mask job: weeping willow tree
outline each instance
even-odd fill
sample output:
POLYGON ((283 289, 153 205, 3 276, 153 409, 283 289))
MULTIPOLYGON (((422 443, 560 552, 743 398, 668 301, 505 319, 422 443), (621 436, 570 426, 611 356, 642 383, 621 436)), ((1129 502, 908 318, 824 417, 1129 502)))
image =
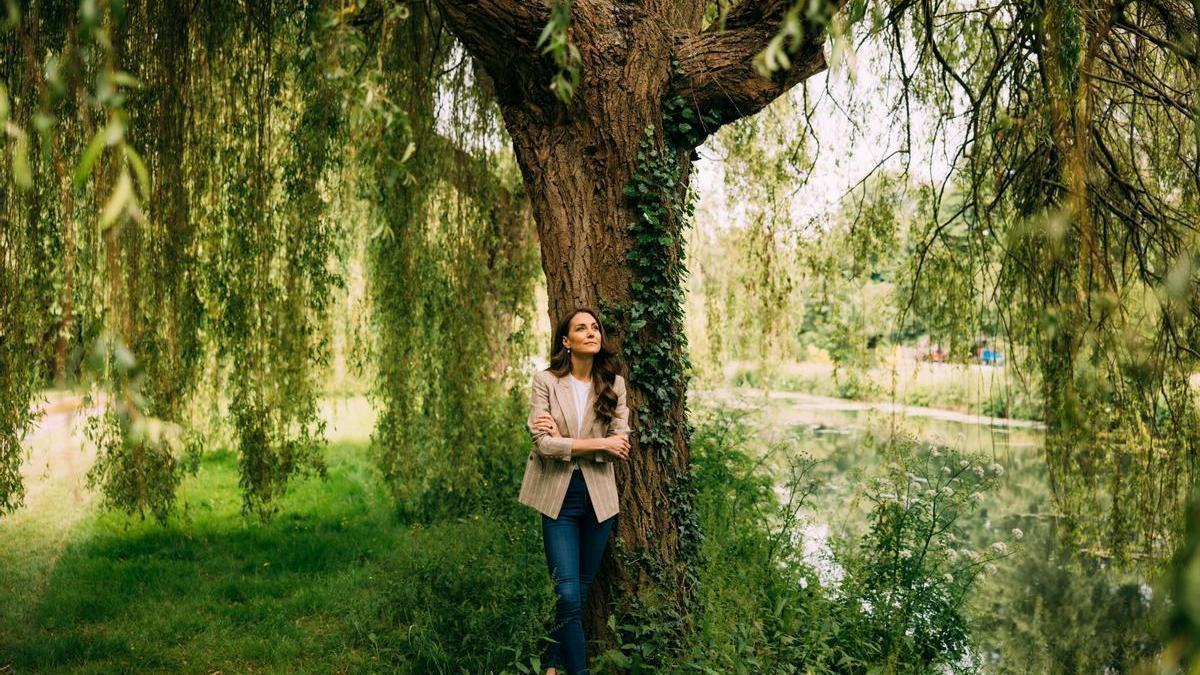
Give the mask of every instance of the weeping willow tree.
MULTIPOLYGON (((505 461, 479 450, 485 438, 525 442, 505 420, 524 392, 496 406, 520 356, 536 268, 528 252, 536 229, 552 320, 577 303, 600 305, 624 356, 636 433, 633 461, 617 468, 623 509, 614 549, 594 587, 590 624, 601 629, 609 607, 658 611, 682 628, 695 589, 699 535, 690 491, 686 383, 689 366, 682 322, 683 236, 693 206, 689 184, 696 148, 718 129, 753 115, 825 67, 826 36, 844 53, 856 28, 891 47, 903 112, 920 100, 950 118, 966 117, 960 208, 931 224, 914 270, 915 307, 937 295, 919 284, 933 270, 974 285, 973 269, 1000 262, 994 285, 1011 338, 1029 345, 1045 384, 1055 491, 1075 533, 1112 547, 1134 545, 1155 555, 1179 528, 1178 508, 1192 488, 1197 426, 1188 378, 1196 356, 1196 9, 1179 2, 1076 3, 820 2, 529 3, 512 0, 341 3, 264 0, 145 3, 86 1, 9 3, 0 55, 0 121, 4 126, 0 243, 0 510, 20 504, 20 440, 31 423, 30 403, 45 375, 85 377, 106 404, 91 425, 100 453, 93 476, 110 505, 132 512, 169 514, 177 486, 209 431, 198 419, 225 419, 238 455, 246 511, 267 517, 294 476, 324 471, 318 380, 329 353, 329 313, 351 243, 366 249, 373 319, 368 340, 380 417, 372 447, 400 505, 416 513, 473 508, 475 498, 448 499, 452 489, 494 480, 505 461), (970 240, 945 247, 948 220, 970 222, 970 240), (449 453, 464 458, 456 463, 426 461, 449 453)), ((778 182, 795 176, 778 171, 760 179, 778 182)))
POLYGON ((964 123, 953 182, 931 190, 932 214, 913 264, 911 304, 921 314, 947 316, 945 298, 934 285, 968 288, 995 301, 991 308, 959 303, 944 330, 960 341, 994 319, 1011 342, 1028 348, 1028 365, 1038 371, 1047 424, 1046 457, 1066 542, 1105 556, 1163 558, 1182 530, 1185 503, 1194 493, 1200 428, 1192 379, 1200 352, 1200 276, 1197 272, 1200 169, 1199 6, 1182 2, 900 2, 887 7, 876 28, 892 48, 893 68, 903 90, 898 106, 920 102, 964 123))
POLYGON ((0 75, 5 86, 4 248, 4 508, 20 504, 20 447, 39 374, 86 378, 103 405, 90 426, 100 454, 91 476, 110 506, 165 518, 213 418, 226 421, 239 459, 245 511, 268 517, 292 477, 323 470, 317 377, 330 352, 325 325, 341 279, 336 263, 352 242, 365 242, 374 317, 370 340, 380 415, 374 445, 380 466, 406 510, 437 511, 455 488, 490 480, 507 465, 475 450, 510 418, 492 404, 518 356, 536 268, 528 254, 535 221, 553 318, 577 302, 601 305, 624 352, 641 452, 619 478, 625 492, 619 550, 597 583, 596 622, 613 599, 633 600, 654 587, 674 621, 682 621, 695 580, 699 533, 689 488, 685 394, 687 361, 681 317, 682 229, 689 219, 692 151, 713 129, 756 111, 824 66, 820 26, 834 6, 805 21, 812 34, 792 39, 794 59, 783 77, 765 80, 752 67, 753 56, 774 39, 785 4, 750 2, 734 8, 687 2, 624 16, 613 7, 505 3, 365 4, 261 1, 196 3, 68 2, 9 5, 0 75), (351 232, 348 205, 368 207, 364 231, 351 232), (463 456, 462 462, 427 462, 448 452, 463 456))
MULTIPOLYGON (((110 507, 167 518, 178 486, 201 448, 226 431, 239 459, 245 512, 269 517, 293 476, 324 472, 318 383, 329 357, 330 306, 343 283, 343 257, 365 239, 372 251, 379 338, 359 346, 378 352, 382 414, 379 461, 394 485, 413 485, 415 437, 444 438, 442 449, 471 447, 471 438, 441 436, 462 421, 479 435, 497 424, 495 407, 482 422, 475 413, 481 400, 504 394, 498 384, 526 345, 512 328, 531 306, 533 275, 529 221, 520 186, 486 157, 434 143, 436 79, 419 80, 433 62, 445 68, 450 47, 402 5, 390 5, 354 24, 337 4, 266 2, 42 4, 10 8, 0 72, 8 161, 4 162, 4 361, 3 504, 6 511, 21 504, 20 441, 32 420, 30 403, 48 371, 60 382, 79 377, 103 405, 87 430, 101 453, 89 476, 110 507), (414 132, 429 133, 414 154, 414 132), (429 389, 410 394, 415 383, 431 383, 429 389), (358 217, 365 202, 375 215, 358 217), (498 327, 481 333, 474 322, 498 327)), ((464 127, 457 142, 476 142, 488 133, 486 113, 477 132, 464 127)), ((455 485, 488 469, 465 461, 471 475, 441 477, 455 485)), ((427 485, 418 496, 430 502, 440 485, 419 475, 427 485)))
MULTIPOLYGON (((883 90, 898 92, 888 111, 901 129, 903 159, 936 142, 949 146, 954 168, 943 183, 927 186, 920 196, 927 219, 917 224, 917 247, 901 286, 905 294, 899 329, 922 324, 962 356, 980 334, 998 333, 1014 346, 1016 376, 1039 386, 1048 430, 1045 450, 1062 544, 1103 557, 1163 561, 1181 533, 1186 502, 1195 498, 1198 431, 1196 375, 1200 341, 1200 210, 1200 5, 1179 1, 1061 2, 1057 0, 848 2, 835 33, 861 38, 834 42, 841 56, 857 50, 886 56, 883 90), (932 138, 916 138, 924 115, 932 115, 932 138)), ((769 144, 740 144, 738 133, 723 133, 719 146, 760 178, 738 189, 769 212, 777 186, 796 183, 796 177, 779 175, 804 144, 779 132, 769 144)), ((785 15, 778 39, 803 33, 799 23, 811 6, 800 2, 785 15)), ((771 241, 772 217, 751 216, 749 240, 771 241)), ((765 245, 753 272, 768 279, 773 266, 765 245)), ((844 267, 852 267, 872 251, 856 249, 844 267)), ((896 232, 871 233, 885 249, 896 232)), ((792 122, 811 136, 802 116, 792 122)), ((763 293, 758 302, 781 305, 763 293)))
MULTIPOLYGON (((903 159, 936 142, 949 145, 954 169, 943 183, 925 186, 920 195, 925 220, 918 222, 909 272, 899 281, 904 294, 899 331, 921 324, 963 357, 979 334, 999 334, 1014 346, 1016 376, 1039 387, 1048 429, 1045 451, 1062 545, 1101 557, 1162 562, 1181 534, 1186 503, 1195 497, 1200 420, 1196 410, 1200 323, 1200 231, 1200 150, 1200 7, 1188 2, 1110 2, 901 0, 848 3, 837 32, 861 38, 834 42, 843 56, 857 50, 886 56, 883 90, 898 92, 889 110, 901 129, 903 159), (916 138, 924 115, 933 115, 933 138, 916 138)), ((742 144, 737 128, 717 138, 730 159, 759 177, 736 187, 759 211, 749 214, 747 240, 765 243, 748 268, 766 280, 772 273, 773 193, 798 179, 783 174, 805 144, 780 132, 767 144, 742 144)), ((849 261, 820 260, 849 269, 888 247, 899 221, 887 216, 862 231, 878 241, 849 261)), ((795 35, 808 6, 798 3, 785 16, 779 37, 795 35)), ((787 301, 764 292, 755 301, 778 308, 787 301)), ((792 122, 811 138, 802 116, 792 122)), ((769 125, 772 117, 749 121, 769 125)))
POLYGON ((589 622, 599 633, 612 600, 621 611, 651 616, 657 625, 685 629, 698 567, 699 535, 690 484, 686 384, 689 367, 682 317, 683 231, 691 216, 690 176, 696 147, 721 126, 752 115, 797 84, 824 69, 824 28, 838 7, 819 2, 814 13, 792 17, 793 34, 780 38, 778 32, 790 3, 749 1, 733 5, 699 2, 645 3, 556 3, 549 7, 534 3, 492 0, 475 3, 437 2, 446 25, 477 64, 481 83, 494 94, 524 180, 538 230, 552 321, 575 304, 599 305, 626 360, 635 435, 633 461, 615 468, 623 496, 613 555, 602 566, 594 587, 589 622), (755 67, 757 55, 773 44, 778 76, 765 79, 755 67))
POLYGON ((39 139, 37 150, 13 147, 12 184, 5 200, 7 227, 19 237, 39 237, 47 253, 16 261, 45 275, 43 302, 21 308, 50 340, 30 339, 50 346, 57 379, 64 379, 72 344, 96 393, 110 403, 88 426, 100 454, 89 476, 111 506, 166 518, 187 463, 187 406, 210 356, 210 371, 228 391, 227 408, 236 437, 246 509, 266 516, 292 474, 323 470, 314 365, 325 358, 326 348, 317 330, 337 280, 326 268, 339 240, 339 226, 326 215, 318 186, 332 160, 338 121, 321 82, 316 81, 317 54, 278 48, 311 34, 316 16, 283 12, 269 3, 241 5, 167 3, 102 5, 34 4, 11 24, 13 54, 3 60, 5 82, 17 82, 10 133, 39 139), (312 96, 302 100, 284 94, 311 87, 312 96))

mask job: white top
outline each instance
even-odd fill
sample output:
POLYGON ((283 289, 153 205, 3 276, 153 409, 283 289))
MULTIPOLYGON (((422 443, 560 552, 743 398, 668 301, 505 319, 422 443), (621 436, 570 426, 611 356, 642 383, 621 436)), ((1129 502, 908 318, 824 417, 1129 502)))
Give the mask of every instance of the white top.
MULTIPOLYGON (((573 374, 569 374, 574 395, 575 407, 577 414, 576 427, 571 436, 578 438, 582 429, 582 422, 585 415, 585 410, 589 393, 593 387, 591 381, 582 382, 576 378, 573 374)), ((579 470, 579 465, 576 459, 572 459, 572 470, 579 470)))

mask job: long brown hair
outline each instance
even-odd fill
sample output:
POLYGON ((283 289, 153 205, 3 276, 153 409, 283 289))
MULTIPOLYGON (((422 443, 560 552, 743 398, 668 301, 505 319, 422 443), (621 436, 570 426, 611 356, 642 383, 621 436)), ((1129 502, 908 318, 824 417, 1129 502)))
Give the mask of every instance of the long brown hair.
POLYGON ((595 417, 604 424, 610 423, 615 413, 618 398, 613 387, 615 382, 618 359, 616 352, 612 349, 600 313, 589 307, 577 307, 567 312, 560 320, 552 338, 550 365, 547 369, 560 378, 571 372, 571 357, 562 341, 570 329, 571 321, 577 313, 587 313, 595 319, 600 329, 600 350, 594 355, 591 374, 593 386, 596 396, 594 406, 595 417))

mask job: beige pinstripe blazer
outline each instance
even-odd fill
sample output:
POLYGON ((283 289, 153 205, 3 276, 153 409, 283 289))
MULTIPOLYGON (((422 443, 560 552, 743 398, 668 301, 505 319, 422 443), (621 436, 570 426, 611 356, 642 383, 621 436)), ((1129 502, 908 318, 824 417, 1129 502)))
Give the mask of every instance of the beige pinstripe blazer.
MULTIPOLYGON (((534 374, 531 385, 530 411, 527 424, 532 436, 532 449, 527 462, 518 499, 519 503, 527 505, 552 518, 557 518, 572 476, 571 437, 577 417, 569 373, 561 378, 546 369, 534 374), (534 428, 533 423, 536 418, 547 412, 553 417, 562 436, 556 437, 534 428)), ((597 518, 601 522, 616 514, 619 510, 612 457, 605 452, 595 452, 574 457, 580 466, 597 518)), ((613 387, 619 399, 610 425, 603 425, 594 416, 595 391, 589 393, 581 426, 580 439, 629 434, 625 379, 617 374, 613 387)))

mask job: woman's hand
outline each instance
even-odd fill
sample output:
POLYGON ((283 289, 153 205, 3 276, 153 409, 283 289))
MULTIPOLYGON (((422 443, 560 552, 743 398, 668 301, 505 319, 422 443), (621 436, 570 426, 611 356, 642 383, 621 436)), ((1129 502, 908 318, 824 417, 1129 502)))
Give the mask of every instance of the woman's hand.
POLYGON ((548 413, 544 413, 534 420, 533 426, 540 431, 547 431, 554 437, 561 437, 561 434, 552 416, 548 413))
POLYGON ((602 442, 606 451, 618 458, 623 459, 628 459, 630 445, 628 437, 623 435, 612 435, 604 438, 602 442))

